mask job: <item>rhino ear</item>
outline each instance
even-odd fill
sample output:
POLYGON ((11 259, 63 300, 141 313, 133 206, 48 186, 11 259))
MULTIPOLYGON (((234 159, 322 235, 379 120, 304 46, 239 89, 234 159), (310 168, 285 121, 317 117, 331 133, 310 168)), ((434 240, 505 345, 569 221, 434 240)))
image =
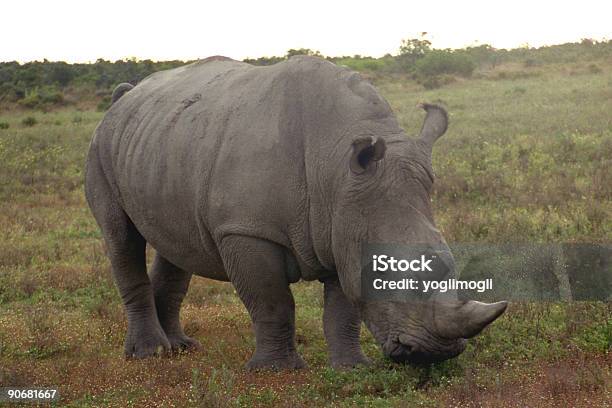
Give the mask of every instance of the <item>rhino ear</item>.
POLYGON ((360 138, 353 142, 353 153, 350 162, 350 168, 353 173, 360 174, 366 171, 375 162, 381 160, 384 156, 386 149, 385 139, 372 137, 360 138))
POLYGON ((439 105, 422 103, 417 106, 427 111, 427 113, 419 136, 421 140, 430 151, 436 140, 446 132, 448 125, 448 115, 445 109, 439 105))

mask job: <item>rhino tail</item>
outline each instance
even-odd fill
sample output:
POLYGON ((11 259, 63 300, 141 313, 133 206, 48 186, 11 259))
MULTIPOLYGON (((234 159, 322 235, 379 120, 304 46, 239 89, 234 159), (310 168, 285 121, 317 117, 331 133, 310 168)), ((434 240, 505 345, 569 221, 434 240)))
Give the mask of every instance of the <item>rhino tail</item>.
POLYGON ((121 83, 113 90, 111 98, 111 106, 116 102, 126 93, 135 87, 131 84, 127 83, 121 83))

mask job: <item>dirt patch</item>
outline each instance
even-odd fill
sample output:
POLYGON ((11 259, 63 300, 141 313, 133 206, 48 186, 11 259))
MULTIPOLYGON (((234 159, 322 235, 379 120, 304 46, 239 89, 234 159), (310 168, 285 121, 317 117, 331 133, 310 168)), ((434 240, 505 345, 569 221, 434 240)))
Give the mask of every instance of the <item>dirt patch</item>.
POLYGON ((476 379, 474 372, 466 373, 461 384, 452 385, 444 393, 441 399, 447 406, 468 407, 558 407, 562 406, 581 407, 609 407, 612 396, 610 392, 612 381, 612 360, 603 356, 583 356, 577 358, 521 368, 522 375, 518 378, 504 378, 504 371, 500 370, 496 378, 491 379, 490 384, 484 385, 476 379))

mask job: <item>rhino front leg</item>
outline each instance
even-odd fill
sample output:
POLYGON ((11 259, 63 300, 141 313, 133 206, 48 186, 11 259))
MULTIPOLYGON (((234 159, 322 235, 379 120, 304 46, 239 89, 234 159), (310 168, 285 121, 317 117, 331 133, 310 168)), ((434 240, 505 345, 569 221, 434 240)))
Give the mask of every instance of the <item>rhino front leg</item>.
POLYGON ((359 365, 367 365, 371 362, 362 352, 359 340, 360 335, 361 321, 360 315, 358 310, 347 298, 343 292, 337 277, 323 279, 324 287, 324 306, 323 323, 324 333, 327 341, 329 357, 332 367, 337 368, 350 368, 359 365))
POLYGON ((161 325, 169 341, 173 351, 180 351, 200 348, 201 346, 198 341, 187 336, 184 332, 180 323, 180 310, 182 302, 187 292, 192 274, 179 268, 158 254, 157 254, 153 264, 152 270, 150 275, 152 284, 157 314, 161 325))
POLYGON ((254 355, 246 365, 247 369, 272 368, 276 369, 293 368, 301 368, 306 365, 295 349, 295 330, 294 301, 286 275, 285 257, 282 247, 269 241, 250 237, 233 235, 223 239, 220 249, 226 271, 239 296, 246 307, 252 320, 256 338, 256 349, 254 355))

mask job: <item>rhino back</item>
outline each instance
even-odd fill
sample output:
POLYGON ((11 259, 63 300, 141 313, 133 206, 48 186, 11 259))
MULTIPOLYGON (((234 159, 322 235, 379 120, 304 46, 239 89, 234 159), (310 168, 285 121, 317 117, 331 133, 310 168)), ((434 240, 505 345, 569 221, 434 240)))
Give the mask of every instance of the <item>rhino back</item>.
MULTIPOLYGON (((113 105, 96 131, 92 145, 117 198, 128 215, 149 243, 172 262, 196 273, 213 258, 219 261, 215 243, 225 235, 234 233, 252 235, 289 245, 288 230, 303 228, 304 217, 298 213, 304 210, 303 161, 302 143, 296 135, 287 132, 292 120, 285 102, 288 76, 283 67, 259 68, 230 60, 200 62, 176 69, 153 74, 142 82, 113 105)), ((211 277, 223 278, 222 273, 214 272, 211 277)))

